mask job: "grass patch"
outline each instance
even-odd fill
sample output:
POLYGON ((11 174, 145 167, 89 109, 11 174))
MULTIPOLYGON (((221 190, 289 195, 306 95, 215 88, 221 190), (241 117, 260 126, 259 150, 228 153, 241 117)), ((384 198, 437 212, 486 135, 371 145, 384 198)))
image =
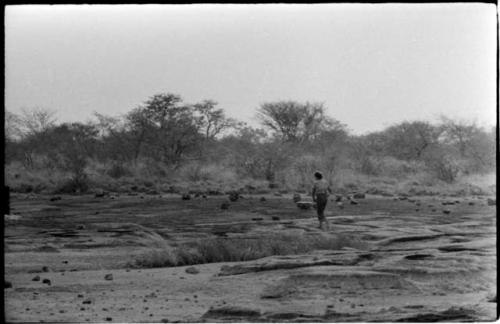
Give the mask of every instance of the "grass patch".
POLYGON ((284 234, 264 236, 260 238, 215 238, 198 240, 189 244, 184 244, 174 248, 169 247, 159 250, 154 250, 138 257, 130 267, 144 268, 167 267, 222 262, 248 261, 274 255, 290 255, 307 253, 316 250, 338 250, 344 247, 364 248, 364 244, 360 240, 345 235, 341 235, 333 237, 319 235, 313 236, 284 234))

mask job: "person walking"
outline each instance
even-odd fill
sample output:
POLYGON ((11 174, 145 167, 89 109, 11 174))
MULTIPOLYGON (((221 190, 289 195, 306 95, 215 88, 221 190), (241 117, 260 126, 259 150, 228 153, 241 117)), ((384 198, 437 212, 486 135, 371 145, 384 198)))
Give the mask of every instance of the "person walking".
POLYGON ((322 173, 317 170, 314 174, 315 179, 314 184, 312 190, 312 196, 313 200, 317 205, 317 214, 319 222, 319 228, 323 230, 323 223, 325 223, 327 231, 329 228, 329 224, 327 219, 325 218, 324 213, 328 200, 328 195, 332 192, 329 184, 323 177, 322 173))

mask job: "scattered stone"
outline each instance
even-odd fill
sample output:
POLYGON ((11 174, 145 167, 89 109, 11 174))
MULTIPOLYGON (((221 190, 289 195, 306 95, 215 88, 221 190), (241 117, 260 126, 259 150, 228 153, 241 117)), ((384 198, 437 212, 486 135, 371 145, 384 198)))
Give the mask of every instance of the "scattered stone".
POLYGON ((272 216, 272 220, 275 221, 279 221, 280 219, 280 217, 276 216, 272 216))
POLYGON ((5 289, 12 288, 12 283, 6 280, 5 279, 4 288, 5 289))
POLYGON ((45 279, 42 280, 42 283, 46 284, 50 286, 51 285, 51 281, 50 280, 45 278, 45 279))
POLYGON ((195 267, 189 267, 185 269, 185 272, 189 274, 198 274, 200 271, 195 267))
POLYGON ((34 281, 40 281, 41 280, 40 276, 36 275, 38 276, 36 276, 31 280, 34 281))
POLYGON ((221 209, 226 210, 228 209, 230 205, 229 202, 223 202, 220 207, 221 209))
POLYGON ((496 205, 496 199, 494 199, 488 198, 487 201, 488 206, 492 206, 496 205))
POLYGON ((106 280, 113 280, 113 275, 111 274, 106 274, 104 278, 106 280))
POLYGON ((293 195, 293 202, 296 203, 300 201, 301 201, 302 198, 300 194, 296 193, 293 195))

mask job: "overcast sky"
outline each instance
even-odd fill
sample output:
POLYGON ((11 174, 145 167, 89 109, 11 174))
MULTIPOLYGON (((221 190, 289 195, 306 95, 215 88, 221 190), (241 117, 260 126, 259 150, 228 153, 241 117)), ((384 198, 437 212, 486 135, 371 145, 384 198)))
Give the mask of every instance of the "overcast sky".
POLYGON ((329 115, 343 122, 356 134, 379 130, 394 123, 406 120, 435 120, 442 114, 455 118, 473 120, 484 126, 496 124, 496 7, 492 4, 366 4, 266 5, 225 5, 61 6, 7 6, 5 12, 6 110, 18 113, 23 108, 41 107, 56 110, 59 121, 87 121, 94 111, 110 115, 124 114, 159 92, 179 93, 188 104, 207 99, 216 100, 229 116, 257 125, 254 115, 260 103, 281 100, 323 102, 329 115))

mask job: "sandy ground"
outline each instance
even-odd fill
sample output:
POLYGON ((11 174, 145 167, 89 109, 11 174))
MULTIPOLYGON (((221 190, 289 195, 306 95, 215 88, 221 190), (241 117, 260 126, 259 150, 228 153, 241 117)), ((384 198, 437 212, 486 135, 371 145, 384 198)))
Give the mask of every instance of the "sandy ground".
POLYGON ((248 196, 232 204, 228 210, 219 209, 225 197, 215 196, 184 201, 177 196, 115 196, 96 199, 92 196, 63 196, 55 202, 44 196, 17 195, 13 197, 13 215, 5 216, 5 278, 13 287, 4 289, 6 321, 13 322, 319 322, 427 321, 493 321, 496 317, 496 206, 488 206, 484 198, 457 198, 435 197, 404 199, 373 197, 358 200, 358 205, 345 204, 344 209, 338 209, 334 202, 328 203, 327 214, 332 226, 329 231, 318 231, 313 210, 303 211, 295 207, 290 196, 267 196, 264 202, 260 196, 248 196), (272 233, 290 233, 336 237, 350 236, 357 244, 337 250, 321 250, 302 255, 268 257, 247 262, 217 263, 194 265, 198 273, 185 272, 191 266, 147 269, 138 269, 131 266, 136 258, 167 243, 175 245, 206 237, 220 236, 246 237, 272 233))

